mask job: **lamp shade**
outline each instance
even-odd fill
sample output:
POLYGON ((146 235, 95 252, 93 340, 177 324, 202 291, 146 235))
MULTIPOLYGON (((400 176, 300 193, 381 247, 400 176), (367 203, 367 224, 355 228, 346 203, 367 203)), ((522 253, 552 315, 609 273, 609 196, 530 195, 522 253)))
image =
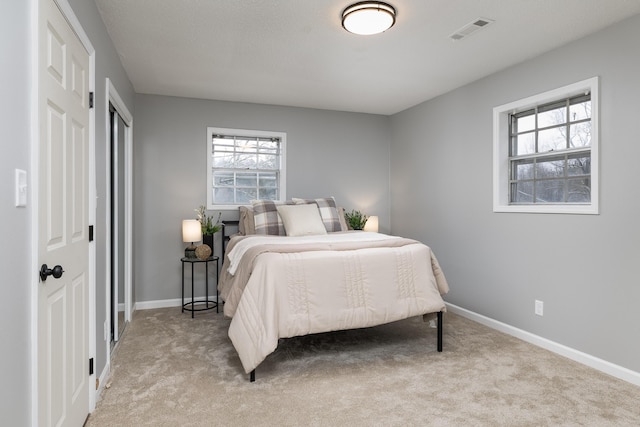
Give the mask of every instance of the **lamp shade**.
POLYGON ((198 242, 202 240, 202 231, 200 222, 194 219, 192 220, 182 220, 182 230, 183 242, 198 242))
POLYGON ((351 5, 344 10, 342 14, 342 25, 348 31, 355 34, 364 35, 370 35, 380 33, 385 31, 394 25, 396 13, 395 9, 390 5, 382 2, 374 1, 363 1, 351 5))
POLYGON ((377 232, 378 232, 379 228, 379 223, 378 216, 369 216, 366 223, 364 227, 364 231, 377 232))

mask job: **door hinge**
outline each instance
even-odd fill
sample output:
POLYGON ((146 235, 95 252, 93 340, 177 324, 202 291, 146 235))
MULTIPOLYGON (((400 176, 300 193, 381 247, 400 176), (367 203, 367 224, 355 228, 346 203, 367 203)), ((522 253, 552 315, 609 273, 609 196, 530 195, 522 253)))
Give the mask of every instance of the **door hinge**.
POLYGON ((88 238, 89 242, 92 242, 94 239, 94 227, 93 225, 89 225, 89 234, 88 238))
POLYGON ((93 375, 94 371, 94 358, 90 358, 89 361, 89 375, 93 375))
POLYGON ((89 95, 89 108, 93 108, 94 106, 94 92, 90 92, 89 95))

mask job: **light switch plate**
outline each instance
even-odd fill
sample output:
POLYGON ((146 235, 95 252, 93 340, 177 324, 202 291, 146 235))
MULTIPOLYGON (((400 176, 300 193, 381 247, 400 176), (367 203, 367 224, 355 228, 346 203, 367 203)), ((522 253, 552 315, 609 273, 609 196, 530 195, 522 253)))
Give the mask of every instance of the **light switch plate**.
POLYGON ((17 169, 15 171, 15 203, 16 207, 25 207, 27 204, 27 174, 25 170, 17 169))

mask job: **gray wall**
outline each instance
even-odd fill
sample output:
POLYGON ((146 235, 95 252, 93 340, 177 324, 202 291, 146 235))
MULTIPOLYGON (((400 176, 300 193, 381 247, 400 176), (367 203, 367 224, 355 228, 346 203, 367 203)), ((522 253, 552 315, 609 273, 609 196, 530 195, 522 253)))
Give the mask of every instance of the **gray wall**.
POLYGON ((640 158, 640 137, 637 130, 640 94, 640 57, 637 46, 640 35, 640 15, 620 24, 393 116, 391 158, 392 232, 424 240, 433 248, 443 267, 451 286, 449 302, 630 369, 640 373, 640 289, 636 266, 640 257, 640 230, 637 219, 640 206, 636 161, 640 158), (600 75, 600 208, 599 216, 492 213, 492 107, 585 79, 600 75), (544 300, 544 317, 534 316, 534 299, 544 300))
POLYGON ((68 0, 74 12, 88 36, 96 52, 95 131, 97 207, 95 229, 96 254, 96 372, 100 376, 106 364, 106 357, 109 347, 109 343, 103 340, 103 325, 107 317, 106 296, 109 289, 105 280, 106 276, 105 264, 106 256, 106 207, 107 200, 106 187, 108 174, 106 160, 109 147, 106 140, 106 133, 108 129, 105 103, 106 93, 105 85, 106 77, 110 79, 135 120, 134 105, 134 92, 102 20, 94 1, 80 0, 68 0))
POLYGON ((0 127, 2 131, 0 142, 0 232, 2 239, 0 246, 0 268, 2 272, 0 286, 3 297, 0 301, 0 341, 3 348, 0 352, 0 419, 3 425, 28 425, 30 421, 30 361, 31 355, 30 332, 30 315, 31 297, 34 285, 31 265, 30 222, 31 208, 16 208, 14 204, 14 170, 18 168, 30 172, 30 34, 30 3, 23 0, 2 1, 0 8, 0 53, 4 66, 0 67, 0 91, 3 99, 0 105, 0 127))
MULTIPOLYGON (((143 95, 137 95, 134 151, 134 242, 136 301, 141 302, 180 298, 181 265, 179 260, 184 254, 184 246, 181 240, 181 220, 195 217, 194 209, 206 202, 206 126, 287 132, 287 197, 317 197, 334 196, 338 204, 348 209, 362 209, 365 213, 379 215, 381 231, 389 231, 389 118, 384 116, 251 104, 143 95)), ((236 210, 223 213, 225 219, 238 218, 236 210)))

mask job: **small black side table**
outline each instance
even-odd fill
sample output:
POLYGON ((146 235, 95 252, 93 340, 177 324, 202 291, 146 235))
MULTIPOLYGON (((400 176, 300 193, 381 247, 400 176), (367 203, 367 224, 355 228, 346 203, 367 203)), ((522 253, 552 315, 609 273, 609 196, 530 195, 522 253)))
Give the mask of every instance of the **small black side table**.
POLYGON ((219 298, 217 286, 218 276, 218 264, 219 256, 212 256, 204 260, 197 258, 181 258, 182 266, 182 312, 187 311, 191 311, 191 316, 193 319, 195 311, 204 311, 216 308, 216 312, 219 312, 217 300, 219 298), (194 296, 194 265, 197 263, 205 263, 205 300, 195 301, 194 296), (209 263, 215 261, 216 269, 216 302, 209 300, 209 293, 208 289, 209 277, 208 267, 209 263), (191 264, 191 302, 185 303, 184 293, 185 271, 185 264, 191 264), (204 304, 204 307, 198 308, 195 307, 200 304, 204 304))

